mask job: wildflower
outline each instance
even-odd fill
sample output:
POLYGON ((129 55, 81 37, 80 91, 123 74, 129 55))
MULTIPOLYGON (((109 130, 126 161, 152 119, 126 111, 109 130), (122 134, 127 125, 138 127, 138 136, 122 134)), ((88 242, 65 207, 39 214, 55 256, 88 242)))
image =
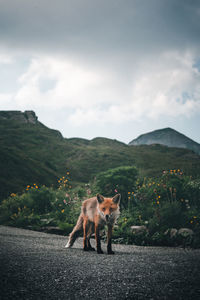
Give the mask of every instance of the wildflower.
POLYGON ((62 208, 61 213, 64 213, 65 210, 63 209, 62 208))
POLYGON ((127 193, 130 194, 130 192, 127 193))
POLYGON ((64 204, 68 204, 67 203, 65 199, 63 200, 64 204))
POLYGON ((158 204, 161 202, 157 201, 157 205, 158 204))

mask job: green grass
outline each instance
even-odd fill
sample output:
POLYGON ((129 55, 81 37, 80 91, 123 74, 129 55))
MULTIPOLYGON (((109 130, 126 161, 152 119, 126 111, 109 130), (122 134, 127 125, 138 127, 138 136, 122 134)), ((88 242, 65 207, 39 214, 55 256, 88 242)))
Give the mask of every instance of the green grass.
POLYGON ((166 169, 181 169, 187 174, 197 178, 200 174, 200 160, 198 155, 189 150, 177 148, 170 148, 159 145, 152 145, 130 146, 118 141, 105 138, 96 138, 91 141, 77 138, 71 139, 65 139, 58 131, 50 129, 38 122, 37 124, 26 124, 11 120, 0 120, 0 199, 6 198, 11 193, 22 192, 26 185, 35 183, 39 185, 56 185, 57 178, 63 175, 68 170, 70 171, 71 179, 74 184, 81 184, 86 183, 93 179, 97 174, 108 169, 123 166, 137 166, 140 176, 158 176, 166 169))

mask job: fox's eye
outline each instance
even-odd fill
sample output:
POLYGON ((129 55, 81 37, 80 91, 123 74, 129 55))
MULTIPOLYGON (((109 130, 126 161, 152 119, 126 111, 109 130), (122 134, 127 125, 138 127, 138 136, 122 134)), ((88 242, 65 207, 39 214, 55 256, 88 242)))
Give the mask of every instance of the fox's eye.
POLYGON ((105 211, 105 208, 102 208, 103 211, 105 211))

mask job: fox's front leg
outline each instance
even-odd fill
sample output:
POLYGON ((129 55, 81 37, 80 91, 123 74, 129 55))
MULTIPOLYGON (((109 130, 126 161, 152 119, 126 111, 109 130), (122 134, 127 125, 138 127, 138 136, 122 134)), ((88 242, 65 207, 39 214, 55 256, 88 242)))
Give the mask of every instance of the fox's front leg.
POLYGON ((101 248, 101 244, 99 232, 99 228, 98 225, 95 224, 95 237, 96 241, 97 253, 99 254, 103 254, 103 252, 101 248))
POLYGON ((114 254, 114 252, 112 250, 112 232, 113 226, 109 225, 108 226, 107 244, 107 253, 110 254, 114 254))
POLYGON ((90 238, 92 234, 92 232, 94 232, 93 224, 90 222, 89 224, 89 228, 87 234, 87 245, 88 251, 95 251, 95 248, 92 247, 90 243, 90 238))

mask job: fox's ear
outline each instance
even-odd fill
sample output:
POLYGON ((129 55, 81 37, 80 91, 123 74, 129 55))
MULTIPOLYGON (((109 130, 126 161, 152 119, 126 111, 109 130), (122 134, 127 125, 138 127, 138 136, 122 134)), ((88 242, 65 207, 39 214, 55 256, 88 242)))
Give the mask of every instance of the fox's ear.
POLYGON ((117 204, 119 203, 121 198, 121 194, 117 194, 113 197, 112 201, 117 204))
POLYGON ((104 201, 104 197, 102 195, 98 194, 97 195, 97 199, 99 203, 105 202, 104 201))

